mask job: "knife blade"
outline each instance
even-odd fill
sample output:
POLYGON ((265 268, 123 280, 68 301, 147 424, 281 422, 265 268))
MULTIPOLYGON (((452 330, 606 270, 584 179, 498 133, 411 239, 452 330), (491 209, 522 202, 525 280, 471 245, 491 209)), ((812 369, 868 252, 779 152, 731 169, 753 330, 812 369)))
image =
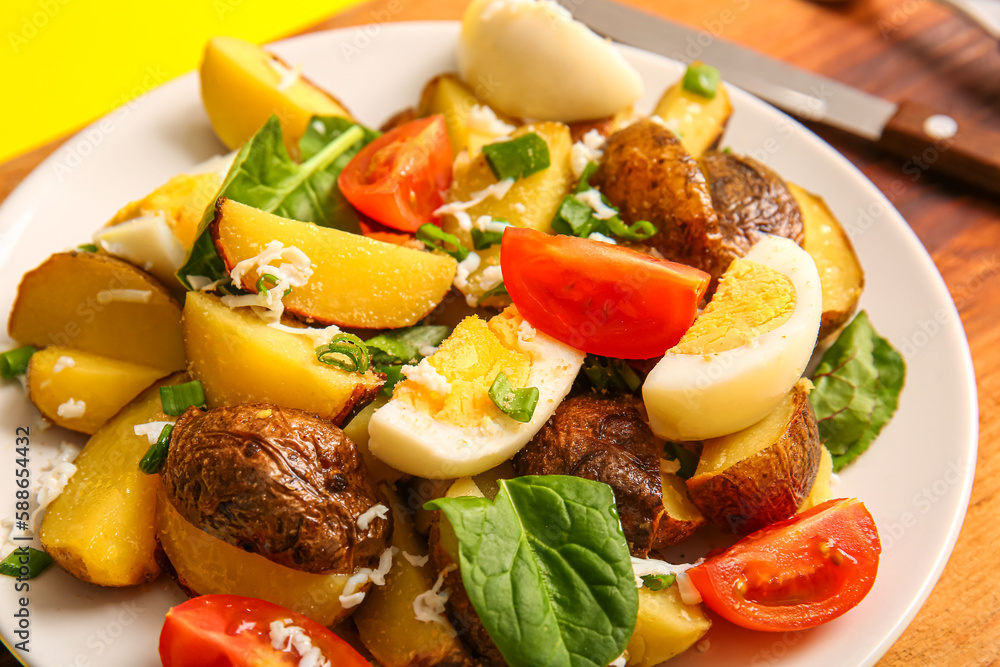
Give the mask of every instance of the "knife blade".
POLYGON ((876 143, 888 150, 909 159, 917 169, 939 171, 994 192, 1000 192, 1000 135, 975 126, 971 123, 913 102, 895 103, 717 37, 706 31, 692 29, 643 10, 607 0, 556 0, 578 19, 602 36, 686 63, 698 60, 718 68, 724 80, 742 88, 794 116, 837 128, 876 143))

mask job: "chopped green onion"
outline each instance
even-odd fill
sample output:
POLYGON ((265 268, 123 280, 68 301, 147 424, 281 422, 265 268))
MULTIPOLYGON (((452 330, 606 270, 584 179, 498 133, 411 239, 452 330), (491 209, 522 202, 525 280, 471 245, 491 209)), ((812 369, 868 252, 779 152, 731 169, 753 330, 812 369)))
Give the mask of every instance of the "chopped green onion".
POLYGON ((365 344, 369 351, 372 363, 377 365, 414 364, 424 357, 420 350, 429 347, 436 347, 452 332, 450 327, 439 325, 417 325, 411 327, 385 332, 367 340, 365 344))
POLYGON ((489 299, 495 297, 509 297, 509 293, 504 283, 502 282, 496 286, 485 292, 481 295, 477 301, 477 306, 489 299))
POLYGON ((427 248, 432 249, 441 249, 458 261, 462 261, 468 257, 470 251, 462 245, 457 237, 444 231, 435 225, 430 223, 426 223, 417 230, 416 238, 424 243, 427 248))
POLYGON ((723 148, 722 152, 725 154, 731 154, 733 153, 732 148, 727 146, 728 147, 723 148))
POLYGON ((98 247, 94 244, 83 244, 78 247, 77 251, 94 253, 98 252, 98 247))
POLYGON ((190 382, 176 385, 164 386, 160 388, 161 405, 164 413, 174 416, 181 415, 189 407, 204 407, 206 402, 202 385, 200 381, 195 380, 190 382))
POLYGON ((552 224, 555 233, 585 238, 603 226, 603 222, 595 217, 589 205, 579 201, 574 195, 566 195, 556 214, 552 224))
MULTIPOLYGON (((257 281, 256 286, 258 293, 266 295, 270 290, 277 286, 279 280, 275 275, 265 273, 257 281), (273 283, 271 288, 267 287, 267 282, 273 283)), ((292 292, 291 286, 284 291, 283 298, 292 292)))
POLYGON ((637 221, 633 225, 627 226, 617 215, 604 221, 608 229, 612 235, 628 240, 641 241, 645 240, 656 234, 658 230, 651 222, 644 220, 637 221))
POLYGON ((688 66, 684 76, 682 86, 685 90, 709 99, 713 99, 717 92, 718 87, 721 81, 720 71, 712 66, 697 62, 688 66))
POLYGON ((535 387, 531 387, 519 389, 514 389, 510 383, 505 373, 501 371, 497 376, 490 388, 488 393, 492 401, 500 410, 513 419, 519 422, 525 423, 530 422, 539 398, 539 390, 535 387))
POLYGON ((334 336, 330 343, 316 348, 317 360, 324 364, 331 365, 351 373, 366 373, 370 366, 371 356, 365 343, 358 336, 351 334, 342 333, 334 336))
POLYGON ((590 180, 596 173, 600 166, 598 162, 590 161, 586 165, 574 190, 574 194, 580 194, 592 188, 590 180))
POLYGON ((11 379, 17 376, 25 374, 27 370, 30 357, 38 350, 30 345, 26 345, 0 354, 0 376, 4 379, 11 379))
POLYGON ((148 475, 159 473, 167 457, 170 439, 172 434, 173 424, 167 424, 162 429, 155 444, 151 445, 139 463, 140 471, 148 475))
POLYGON ((642 380, 632 367, 624 360, 602 357, 595 355, 587 355, 583 368, 584 374, 595 388, 600 391, 606 391, 610 390, 635 392, 641 387, 642 380))
POLYGON ((53 563, 52 557, 45 552, 29 546, 23 546, 17 548, 0 562, 0 574, 8 576, 29 579, 36 577, 53 563))
POLYGON ((493 219, 494 229, 480 229, 475 227, 470 231, 473 242, 474 250, 483 250, 491 246, 502 242, 504 229, 511 225, 507 220, 501 219, 493 219), (504 228, 497 231, 494 226, 501 226, 504 228))
POLYGON ((644 587, 652 591, 659 591, 668 588, 673 585, 676 579, 676 575, 672 574, 661 575, 645 575, 641 577, 644 587))
POLYGON ((549 167, 551 162, 548 144, 536 133, 532 132, 511 140, 490 144, 483 146, 482 151, 487 162, 495 177, 499 180, 524 178, 549 167))
POLYGON ((381 389, 383 395, 391 397, 396 384, 404 379, 402 372, 402 365, 386 365, 377 367, 378 371, 386 375, 386 380, 381 389))
POLYGON ((699 456, 679 443, 669 441, 665 443, 664 454, 665 458, 669 460, 675 460, 679 462, 680 467, 676 474, 681 478, 686 480, 694 476, 698 464, 699 456))
MULTIPOLYGON (((638 221, 630 226, 625 224, 618 215, 603 220, 596 217, 590 206, 576 198, 575 194, 580 194, 591 189, 590 179, 596 172, 599 167, 598 162, 588 162, 573 193, 565 196, 552 222, 555 233, 586 238, 595 233, 635 241, 644 241, 657 233, 657 229, 650 221, 638 221)), ((601 198, 605 205, 617 211, 602 193, 601 198)))

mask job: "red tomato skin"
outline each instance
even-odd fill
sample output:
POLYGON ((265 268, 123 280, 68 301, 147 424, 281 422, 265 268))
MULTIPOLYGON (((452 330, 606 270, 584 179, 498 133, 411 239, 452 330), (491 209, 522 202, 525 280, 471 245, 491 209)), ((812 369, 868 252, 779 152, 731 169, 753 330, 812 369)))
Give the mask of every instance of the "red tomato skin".
POLYGON ((296 651, 284 652, 272 648, 269 634, 271 621, 291 619, 290 625, 301 627, 309 636, 314 646, 318 646, 329 661, 338 667, 370 667, 369 663, 349 645, 330 631, 307 617, 283 607, 258 599, 232 595, 208 595, 193 598, 168 610, 159 640, 159 653, 163 667, 280 667, 297 665, 300 658, 296 651), (237 631, 244 622, 254 622, 254 627, 237 631))
POLYGON ((439 114, 404 124, 387 132, 366 145, 341 172, 338 178, 338 186, 341 192, 354 207, 380 224, 402 231, 413 232, 425 223, 435 223, 437 219, 433 212, 444 203, 444 196, 452 179, 452 153, 443 116, 439 114))
POLYGON ((647 359, 660 356, 677 343, 693 322, 710 280, 709 275, 695 268, 651 257, 629 249, 602 242, 568 236, 554 236, 528 229, 510 227, 505 230, 501 247, 501 264, 505 285, 520 313, 535 328, 573 347, 589 353, 621 359, 647 359))
POLYGON ((753 630, 775 632, 799 630, 817 626, 839 617, 860 603, 872 588, 877 573, 881 544, 873 518, 863 504, 855 499, 834 499, 791 518, 771 525, 745 537, 728 549, 687 573, 708 607, 734 624, 753 630), (746 598, 750 579, 765 583, 762 589, 765 593, 805 595, 799 602, 778 602, 770 605, 746 598), (792 570, 776 571, 775 566, 817 566, 810 574, 796 571, 791 578, 792 587, 769 588, 766 584, 792 570), (815 587, 822 590, 810 599, 806 591, 815 593, 815 587), (821 544, 834 556, 823 555, 821 544), (803 574, 807 580, 796 579, 794 574, 803 574))

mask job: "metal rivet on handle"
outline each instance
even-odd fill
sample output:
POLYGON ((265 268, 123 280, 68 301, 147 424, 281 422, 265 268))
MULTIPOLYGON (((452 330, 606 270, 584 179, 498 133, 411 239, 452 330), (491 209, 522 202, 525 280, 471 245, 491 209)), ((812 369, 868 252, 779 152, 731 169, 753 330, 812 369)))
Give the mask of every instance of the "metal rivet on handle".
POLYGON ((958 125, 955 119, 947 115, 938 114, 929 117, 924 121, 923 128, 924 132, 932 139, 944 140, 954 137, 958 130, 958 125))

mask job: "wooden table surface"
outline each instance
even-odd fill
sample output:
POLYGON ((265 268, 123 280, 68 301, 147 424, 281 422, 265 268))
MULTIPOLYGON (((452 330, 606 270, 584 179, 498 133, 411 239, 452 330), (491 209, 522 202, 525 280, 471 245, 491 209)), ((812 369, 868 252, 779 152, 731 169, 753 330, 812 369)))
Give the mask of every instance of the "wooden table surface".
MULTIPOLYGON (((896 206, 931 253, 958 306, 970 342, 978 380, 980 408, 980 449, 970 508, 956 548, 942 578, 917 618, 878 665, 888 667, 927 665, 972 667, 996 663, 1000 654, 1000 560, 994 550, 1000 539, 1000 358, 1000 201, 968 187, 923 173, 903 172, 905 160, 888 156, 843 133, 818 128, 817 132, 854 162, 896 206)), ((929 0, 856 0, 842 4, 823 4, 794 0, 626 0, 637 5, 892 100, 909 99, 972 119, 1000 132, 1000 48, 976 27, 929 0)), ((320 30, 375 22, 459 18, 468 0, 376 0, 335 16, 310 30, 320 30)), ((55 142, 0 165, 0 202, 34 167, 62 142, 55 142)))

